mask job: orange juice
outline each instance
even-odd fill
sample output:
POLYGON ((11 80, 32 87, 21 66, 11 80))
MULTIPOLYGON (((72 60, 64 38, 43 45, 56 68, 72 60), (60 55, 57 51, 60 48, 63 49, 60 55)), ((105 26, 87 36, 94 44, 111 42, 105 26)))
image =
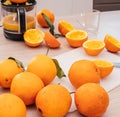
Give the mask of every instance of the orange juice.
MULTIPOLYGON (((4 17, 3 21, 3 25, 4 29, 10 30, 13 31, 18 31, 19 29, 19 25, 18 21, 14 20, 15 19, 15 15, 9 15, 5 17, 4 17)), ((32 16, 26 16, 26 29, 35 28, 36 22, 34 17, 32 16)), ((22 24, 21 23, 21 25, 22 25, 22 24)))

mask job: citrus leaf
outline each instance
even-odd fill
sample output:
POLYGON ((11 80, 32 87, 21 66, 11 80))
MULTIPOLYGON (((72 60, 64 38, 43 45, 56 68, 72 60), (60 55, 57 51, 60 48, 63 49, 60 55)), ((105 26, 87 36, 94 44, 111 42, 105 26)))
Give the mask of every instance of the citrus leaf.
POLYGON ((18 60, 13 57, 9 57, 8 59, 12 59, 13 60, 17 63, 18 67, 22 68, 22 71, 26 71, 25 70, 24 66, 22 62, 18 60))
POLYGON ((50 28, 49 32, 53 35, 54 35, 54 25, 53 24, 47 16, 43 13, 42 14, 42 15, 44 19, 50 28))
POLYGON ((66 77, 65 73, 64 72, 60 66, 57 59, 52 59, 56 66, 57 70, 57 74, 58 78, 66 77))

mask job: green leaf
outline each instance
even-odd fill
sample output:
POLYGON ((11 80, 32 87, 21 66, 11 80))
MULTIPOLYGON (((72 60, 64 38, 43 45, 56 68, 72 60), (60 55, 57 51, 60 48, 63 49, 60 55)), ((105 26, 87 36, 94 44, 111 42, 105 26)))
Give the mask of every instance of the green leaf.
POLYGON ((47 16, 43 13, 42 14, 42 15, 46 22, 50 28, 49 32, 53 35, 54 35, 54 29, 55 29, 53 24, 47 16))
POLYGON ((42 14, 42 15, 44 19, 48 25, 50 29, 49 32, 54 36, 56 37, 54 38, 57 38, 63 35, 59 34, 55 34, 54 28, 55 30, 55 28, 53 24, 49 18, 43 13, 42 14))
POLYGON ((9 57, 8 59, 12 59, 13 60, 17 63, 18 67, 22 68, 22 71, 26 71, 25 70, 24 66, 22 62, 18 60, 13 57, 9 57))
POLYGON ((52 59, 56 66, 57 70, 57 74, 58 78, 66 77, 65 73, 64 72, 60 66, 57 59, 52 59))

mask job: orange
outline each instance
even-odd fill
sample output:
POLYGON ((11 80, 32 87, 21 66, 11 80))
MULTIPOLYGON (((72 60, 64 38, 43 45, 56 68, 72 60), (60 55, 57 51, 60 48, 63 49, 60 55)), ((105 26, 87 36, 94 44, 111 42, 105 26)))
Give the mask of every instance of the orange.
POLYGON ((78 111, 82 114, 87 117, 100 117, 106 112, 109 105, 109 96, 105 89, 101 86, 99 84, 93 83, 87 83, 79 87, 76 91, 74 96, 75 104, 76 106, 78 111))
POLYGON ((26 107, 24 103, 19 97, 9 93, 2 93, 4 94, 0 94, 0 117, 26 117, 26 107))
POLYGON ((74 30, 73 30, 67 33, 66 36, 65 36, 67 41, 71 47, 78 47, 82 46, 82 45, 88 38, 87 32, 82 30, 76 30, 78 29, 74 30))
POLYGON ((6 88, 10 88, 11 83, 15 75, 22 72, 22 67, 19 67, 16 62, 17 61, 15 61, 11 59, 5 59, 1 61, 0 62, 0 83, 2 87, 6 88))
POLYGON ((51 58, 49 56, 45 55, 36 55, 36 56, 32 58, 29 62, 27 67, 27 71, 31 72, 37 75, 41 78, 45 85, 49 84, 55 77, 57 73, 56 65, 55 64, 51 58))
POLYGON ((43 31, 42 31, 38 29, 31 29, 27 30, 24 34, 24 40, 26 44, 27 45, 31 47, 35 47, 40 46, 44 39, 44 35, 43 31))
POLYGON ((10 91, 11 93, 17 95, 19 97, 24 101, 25 105, 30 105, 35 103, 35 99, 37 94, 39 91, 40 90, 44 87, 44 85, 41 79, 36 75, 30 72, 23 72, 21 73, 16 75, 13 80, 11 84, 10 91))
POLYGON ((53 22, 54 24, 55 18, 54 13, 48 9, 43 9, 39 11, 37 15, 37 19, 38 23, 40 26, 48 28, 49 27, 44 18, 42 15, 43 12, 47 17, 48 17, 52 24, 53 22))
POLYGON ((92 60, 98 67, 100 70, 100 74, 101 78, 104 78, 111 74, 111 72, 112 72, 114 67, 113 63, 106 60, 101 60, 95 59, 97 60, 92 60))
POLYGON ((72 25, 72 24, 65 20, 60 20, 58 23, 58 31, 64 36, 70 31, 76 28, 72 25))
POLYGON ((11 2, 16 3, 23 3, 27 1, 28 0, 10 0, 11 2))
POLYGON ((103 50, 105 46, 105 43, 103 41, 99 40, 87 40, 87 41, 83 43, 83 47, 85 51, 88 55, 95 56, 99 55, 103 50))
POLYGON ((61 44, 50 32, 46 32, 45 35, 45 39, 44 37, 46 45, 51 48, 58 48, 62 45, 61 44))
POLYGON ((68 112, 70 108, 72 100, 71 96, 69 92, 64 86, 56 84, 52 84, 48 85, 41 90, 39 92, 36 97, 36 106, 38 110, 39 110, 43 117, 65 117, 65 116, 68 112))
POLYGON ((77 88, 82 85, 89 82, 99 83, 100 81, 100 72, 98 68, 92 61, 88 60, 78 60, 74 62, 73 62, 68 71, 68 76, 71 83, 75 88, 77 88))
POLYGON ((105 44, 105 48, 109 51, 114 53, 120 51, 120 41, 111 35, 107 34, 104 39, 105 44))

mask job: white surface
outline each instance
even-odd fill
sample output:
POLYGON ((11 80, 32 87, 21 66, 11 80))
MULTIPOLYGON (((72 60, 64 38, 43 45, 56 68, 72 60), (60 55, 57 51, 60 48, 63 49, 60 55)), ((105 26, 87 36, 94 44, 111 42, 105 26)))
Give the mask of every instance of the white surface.
POLYGON ((70 15, 77 14, 83 11, 87 11, 92 9, 93 5, 93 0, 51 0, 53 1, 47 0, 37 0, 37 5, 38 3, 37 7, 37 11, 42 10, 40 9, 45 9, 45 8, 49 9, 54 12, 55 16, 61 16, 70 15))
MULTIPOLYGON (((85 60, 100 59, 105 60, 112 62, 120 62, 119 56, 116 55, 109 52, 105 49, 97 56, 91 56, 87 55, 83 49, 84 48, 78 48, 76 49, 65 53, 55 57, 58 60, 61 67, 65 73, 67 77, 60 79, 56 78, 53 82, 54 83, 59 83, 67 88, 70 92, 74 92, 75 90, 75 89, 71 84, 67 75, 68 75, 68 71, 73 62, 78 61, 76 60, 87 59, 85 60), (108 59, 109 57, 109 60, 108 59)), ((108 92, 113 89, 120 85, 120 68, 115 68, 115 66, 111 74, 105 78, 103 79, 101 79, 100 85, 104 87, 104 89, 108 92)), ((73 100, 72 105, 70 111, 70 112, 76 110, 76 108, 74 104, 74 94, 72 94, 72 98, 73 100)))

